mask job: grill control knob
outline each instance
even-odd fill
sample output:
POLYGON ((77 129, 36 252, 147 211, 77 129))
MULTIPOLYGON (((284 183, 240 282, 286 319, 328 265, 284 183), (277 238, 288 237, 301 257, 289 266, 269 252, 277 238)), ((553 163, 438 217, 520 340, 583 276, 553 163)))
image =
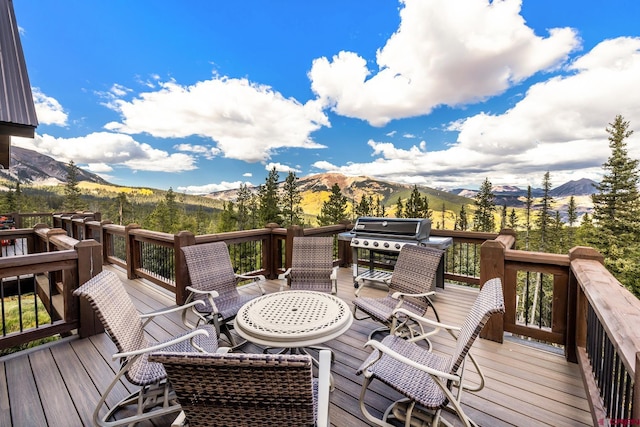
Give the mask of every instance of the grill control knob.
POLYGON ((369 242, 365 240, 364 243, 363 241, 364 246, 368 246, 369 244, 369 242))
POLYGON ((401 247, 402 246, 398 243, 395 244, 395 249, 398 249, 398 251, 401 247))
POLYGON ((390 243, 386 242, 383 244, 385 248, 389 248, 389 244, 390 243))
POLYGON ((380 244, 376 241, 374 241, 373 244, 374 247, 378 247, 379 245, 380 244))
POLYGON ((354 245, 359 245, 359 243, 360 243, 358 239, 354 239, 353 242, 354 245))

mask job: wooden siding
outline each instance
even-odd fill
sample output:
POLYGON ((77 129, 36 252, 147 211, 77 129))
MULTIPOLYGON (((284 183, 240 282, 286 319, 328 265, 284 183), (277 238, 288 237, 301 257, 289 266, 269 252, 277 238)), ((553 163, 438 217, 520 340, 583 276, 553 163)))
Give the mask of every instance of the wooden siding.
MULTIPOLYGON (((530 345, 506 336, 503 344, 482 339, 476 342, 472 351, 476 356, 487 377, 487 385, 480 393, 466 393, 462 403, 470 415, 480 426, 584 426, 592 424, 578 365, 566 362, 561 352, 539 345, 530 345)), ((105 334, 85 339, 68 340, 35 350, 0 359, 0 426, 90 426, 95 403, 112 378, 118 364, 110 359, 115 347, 105 334)), ((362 347, 368 334, 376 325, 370 321, 354 321, 350 331, 326 344, 335 351, 335 362, 332 367, 336 388, 331 395, 331 424, 338 427, 367 425, 360 412, 358 402, 362 379, 355 375, 355 370, 370 352, 362 347)), ((438 288, 435 303, 441 319, 444 323, 461 324, 477 293, 474 289, 447 284, 444 290, 438 288)), ((127 280, 123 269, 107 267, 117 272, 125 282, 137 308, 143 313, 173 304, 174 296, 165 290, 150 286, 140 280, 127 280)), ((148 331, 152 339, 163 339, 184 329, 178 315, 150 324, 148 331)), ((381 412, 396 394, 378 382, 373 385, 374 393, 368 396, 367 404, 381 412)), ((339 297, 349 301, 355 298, 350 269, 342 268, 339 273, 339 297)), ((114 389, 114 396, 106 403, 111 404, 135 388, 124 383, 114 389)), ((449 348, 454 344, 450 338, 443 336, 433 340, 436 350, 449 348)), ((140 424, 144 426, 163 426, 171 424, 170 417, 140 424)), ((276 291, 280 285, 277 281, 269 281, 268 292, 276 291)), ((361 295, 384 292, 367 286, 361 295)), ((244 351, 262 351, 251 344, 244 347, 244 351)), ((476 375, 472 372, 469 377, 472 381, 476 375)))

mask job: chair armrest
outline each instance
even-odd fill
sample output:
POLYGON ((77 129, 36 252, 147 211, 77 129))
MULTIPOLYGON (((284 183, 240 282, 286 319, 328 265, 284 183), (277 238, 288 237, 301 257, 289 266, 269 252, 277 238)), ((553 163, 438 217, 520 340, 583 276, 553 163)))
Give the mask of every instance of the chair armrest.
POLYGON ((432 320, 418 315, 406 309, 402 308, 398 308, 393 311, 392 315, 397 315, 395 314, 400 313, 420 322, 432 327, 442 329, 449 331, 460 331, 461 327, 446 324, 438 322, 432 320))
POLYGON ((193 301, 187 304, 166 309, 163 309, 155 311, 142 314, 139 314, 140 319, 150 319, 160 315, 164 315, 169 314, 175 312, 181 311, 196 305, 204 305, 204 301, 198 300, 197 301, 193 301))
POLYGON ((337 294, 337 276, 339 268, 339 266, 334 266, 336 267, 333 267, 330 277, 332 284, 333 289, 332 292, 333 294, 337 294))
POLYGON ((320 350, 319 355, 318 382, 318 395, 317 397, 318 401, 317 424, 318 427, 329 427, 329 402, 330 386, 331 354, 330 350, 320 350))
POLYGON ((205 291, 194 288, 190 286, 187 286, 186 289, 187 290, 195 294, 205 295, 206 294, 210 295, 213 299, 219 296, 218 292, 214 290, 209 291, 205 291))
POLYGON ((280 286, 280 289, 278 290, 282 291, 284 290, 285 282, 290 274, 292 269, 290 268, 288 268, 285 272, 278 275, 278 280, 282 280, 283 281, 280 286))
POLYGON ((176 344, 186 340, 191 339, 198 335, 204 335, 209 336, 209 334, 206 330, 202 329, 197 329, 190 332, 182 336, 175 338, 172 340, 151 346, 146 348, 128 352, 121 353, 117 353, 111 356, 113 361, 120 358, 125 358, 159 350, 176 344))
POLYGON ((406 297, 427 297, 435 295, 437 293, 434 291, 429 291, 429 292, 417 294, 411 294, 399 292, 395 292, 390 296, 395 299, 400 299, 406 297))
POLYGON ((450 374, 450 373, 437 370, 425 365, 420 364, 391 349, 380 342, 375 340, 370 340, 365 343, 365 347, 369 346, 379 351, 379 352, 389 356, 407 365, 432 375, 437 382, 438 377, 453 381, 459 384, 460 380, 458 376, 450 374))
POLYGON ((186 422, 186 415, 183 410, 180 413, 173 422, 172 421, 171 427, 183 427, 187 425, 186 422))

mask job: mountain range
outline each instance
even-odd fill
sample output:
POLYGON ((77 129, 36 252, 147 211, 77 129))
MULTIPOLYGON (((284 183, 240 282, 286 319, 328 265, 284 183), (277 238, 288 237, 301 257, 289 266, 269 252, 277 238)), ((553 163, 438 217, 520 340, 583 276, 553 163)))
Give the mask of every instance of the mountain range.
MULTIPOLYGON (((379 197, 385 206, 395 206, 398 198, 407 199, 413 189, 413 185, 390 182, 362 176, 353 177, 335 173, 323 173, 299 178, 299 188, 303 198, 302 205, 306 214, 318 215, 323 201, 327 200, 332 187, 336 182, 351 203, 358 203, 363 196, 379 197)), ((11 146, 11 166, 10 170, 2 169, 0 176, 9 184, 17 182, 39 186, 64 184, 68 173, 67 164, 37 152, 19 147, 11 146)), ((594 181, 587 179, 570 181, 552 189, 549 194, 556 202, 555 210, 565 210, 570 196, 574 196, 579 212, 588 212, 592 208, 590 195, 596 192, 594 181)), ((418 186, 419 191, 429 197, 430 207, 433 211, 445 206, 447 210, 458 211, 461 205, 473 203, 477 190, 464 189, 446 190, 422 186, 418 186)), ((496 205, 520 208, 524 207, 527 190, 514 186, 494 186, 492 190, 496 205)), ((85 181, 100 185, 112 185, 98 175, 78 168, 78 181, 85 181)), ((237 189, 209 193, 203 197, 224 201, 235 200, 237 193, 237 189)), ((541 188, 532 188, 532 194, 534 198, 542 196, 543 192, 541 188)), ((252 187, 251 191, 257 191, 257 187, 252 187)))

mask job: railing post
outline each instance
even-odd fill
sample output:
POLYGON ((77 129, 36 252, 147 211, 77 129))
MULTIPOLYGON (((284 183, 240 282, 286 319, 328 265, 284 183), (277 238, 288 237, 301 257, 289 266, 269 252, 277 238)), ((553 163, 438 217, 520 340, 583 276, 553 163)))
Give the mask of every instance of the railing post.
POLYGON ((276 223, 270 223, 265 226, 271 230, 270 237, 266 240, 264 242, 262 250, 263 250, 262 257, 263 255, 263 266, 265 266, 265 276, 269 279, 275 279, 277 275, 276 274, 277 268, 276 263, 276 259, 279 259, 279 247, 277 243, 277 240, 272 231, 280 226, 276 223))
POLYGON ((181 248, 186 246, 195 245, 195 238, 194 234, 188 231, 181 231, 174 236, 174 255, 175 277, 175 294, 176 304, 180 305, 184 304, 188 294, 186 288, 190 282, 188 274, 185 258, 181 248))
POLYGON ((142 227, 137 224, 130 224, 125 227, 125 242, 127 273, 127 277, 130 281, 137 277, 135 273, 137 269, 141 264, 141 252, 139 243, 135 239, 134 237, 129 234, 131 230, 139 229, 142 227))
POLYGON ((16 212, 15 212, 11 214, 12 218, 13 218, 15 227, 19 229, 19 228, 23 228, 22 225, 22 216, 20 213, 16 212))
POLYGON ((292 255, 293 241, 294 237, 304 236, 304 228, 298 225, 293 225, 287 228, 287 233, 285 245, 285 267, 284 265, 285 270, 291 267, 292 263, 292 255))
MULTIPOLYGON (((487 240, 481 246, 481 250, 480 280, 481 286, 487 281, 493 278, 498 278, 502 281, 503 291, 508 286, 514 285, 505 283, 505 247, 503 243, 497 240, 487 240)), ((504 328, 504 319, 502 313, 491 317, 479 335, 483 338, 501 343, 503 342, 504 328)))
POLYGON ((635 369, 634 388, 634 396, 632 406, 632 419, 636 420, 640 420, 640 351, 636 353, 635 369))
MULTIPOLYGON (((349 240, 340 240, 338 237, 338 256, 341 261, 340 267, 347 267, 351 265, 353 261, 352 252, 349 240)), ((350 221, 342 221, 341 224, 343 224, 345 228, 345 232, 351 230, 353 226, 350 221)))
MULTIPOLYGON (((578 362, 577 353, 577 347, 585 347, 587 339, 587 318, 588 302, 583 290, 579 285, 571 267, 569 273, 569 282, 567 312, 567 332, 565 347, 565 356, 567 360, 574 362, 578 362)), ((577 259, 593 259, 598 261, 604 265, 604 257, 596 250, 590 247, 577 246, 569 250, 569 258, 571 262, 577 259)))
POLYGON ((70 305, 65 307, 65 317, 67 317, 67 312, 72 313, 78 318, 79 325, 78 332, 81 338, 102 333, 104 330, 102 323, 93 310, 88 301, 84 298, 80 299, 72 296, 72 292, 80 285, 84 283, 102 271, 102 245, 96 241, 92 239, 79 242, 74 246, 78 256, 77 283, 74 283, 73 288, 68 290, 65 284, 65 303, 70 305))
POLYGON ((109 234, 103 225, 112 224, 110 220, 100 221, 100 232, 101 236, 100 241, 102 245, 103 264, 108 264, 108 258, 111 254, 113 250, 113 243, 111 238, 109 238, 109 234))

